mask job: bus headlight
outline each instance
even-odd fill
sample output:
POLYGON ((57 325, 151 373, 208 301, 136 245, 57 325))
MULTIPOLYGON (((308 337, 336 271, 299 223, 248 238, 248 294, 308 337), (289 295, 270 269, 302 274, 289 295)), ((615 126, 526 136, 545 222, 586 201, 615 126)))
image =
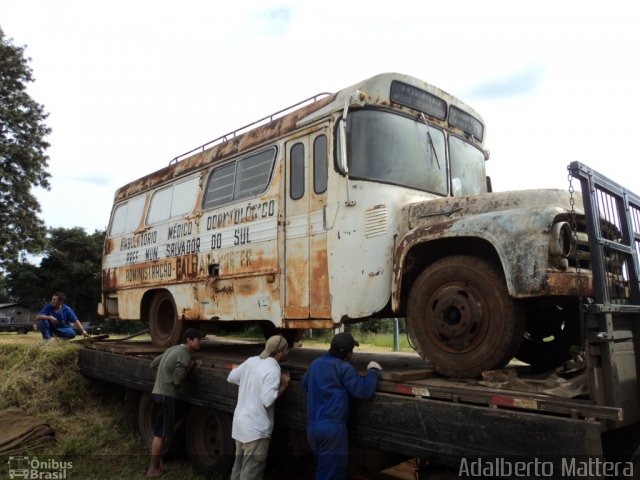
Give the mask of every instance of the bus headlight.
MULTIPOLYGON (((569 257, 571 250, 572 229, 568 222, 557 222, 553 224, 549 238, 549 254, 552 259, 565 259, 569 257)), ((566 262, 558 262, 562 265, 566 264, 566 262)))

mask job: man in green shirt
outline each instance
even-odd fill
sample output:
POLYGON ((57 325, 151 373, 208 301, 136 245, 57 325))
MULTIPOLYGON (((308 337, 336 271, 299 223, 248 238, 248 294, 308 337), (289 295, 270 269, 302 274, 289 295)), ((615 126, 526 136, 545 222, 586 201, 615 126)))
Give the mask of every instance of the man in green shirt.
POLYGON ((152 394, 154 405, 154 436, 151 446, 151 458, 149 467, 146 474, 147 478, 159 477, 165 473, 163 466, 163 457, 168 441, 175 430, 176 422, 177 397, 178 395, 177 388, 188 375, 191 365, 191 353, 200 349, 202 335, 196 329, 190 328, 183 333, 183 343, 169 348, 161 355, 155 358, 149 365, 153 368, 158 367, 152 394))

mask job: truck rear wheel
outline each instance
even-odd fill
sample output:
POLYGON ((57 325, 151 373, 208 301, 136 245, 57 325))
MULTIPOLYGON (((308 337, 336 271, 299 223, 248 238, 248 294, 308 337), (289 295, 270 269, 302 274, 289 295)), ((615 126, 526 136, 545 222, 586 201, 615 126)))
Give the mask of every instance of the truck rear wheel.
POLYGON ((578 305, 573 305, 568 302, 545 302, 541 300, 534 303, 530 302, 525 304, 526 313, 526 324, 523 341, 516 355, 517 359, 529 364, 537 371, 543 371, 556 368, 571 357, 571 345, 580 345, 580 329, 578 305))
POLYGON ((468 256, 454 256, 437 261, 421 273, 415 282, 409 295, 407 311, 407 328, 411 339, 421 357, 432 363, 437 371, 449 377, 476 377, 484 371, 503 367, 514 355, 521 343, 524 330, 524 315, 519 307, 509 295, 504 281, 496 269, 484 260, 468 256))
POLYGON ((232 419, 229 414, 201 407, 193 406, 187 419, 186 432, 186 449, 196 470, 208 477, 217 476, 226 476, 234 463, 235 443, 231 437, 232 419))
POLYGON ((178 317, 175 302, 170 292, 166 291, 162 291, 155 294, 151 302, 149 310, 149 328, 152 341, 155 346, 162 348, 166 348, 180 343, 184 328, 183 323, 178 317))
MULTIPOLYGON (((154 404, 152 396, 149 392, 145 392, 140 395, 138 407, 138 432, 141 439, 149 450, 154 436, 154 404)), ((169 457, 174 457, 179 455, 184 452, 184 422, 178 421, 174 435, 170 438, 169 443, 166 447, 167 451, 166 455, 169 457)))

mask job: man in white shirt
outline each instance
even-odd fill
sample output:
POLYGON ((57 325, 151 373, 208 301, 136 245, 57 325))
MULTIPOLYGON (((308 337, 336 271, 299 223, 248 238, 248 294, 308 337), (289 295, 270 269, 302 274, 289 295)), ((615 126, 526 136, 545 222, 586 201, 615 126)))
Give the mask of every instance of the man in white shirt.
POLYGON ((262 480, 266 464, 270 440, 274 425, 274 413, 275 401, 288 387, 290 376, 288 372, 281 372, 280 363, 286 360, 289 350, 287 340, 279 334, 269 338, 262 353, 258 356, 251 357, 230 372, 227 382, 239 385, 238 400, 233 419, 232 434, 236 447, 235 460, 230 480, 262 480))

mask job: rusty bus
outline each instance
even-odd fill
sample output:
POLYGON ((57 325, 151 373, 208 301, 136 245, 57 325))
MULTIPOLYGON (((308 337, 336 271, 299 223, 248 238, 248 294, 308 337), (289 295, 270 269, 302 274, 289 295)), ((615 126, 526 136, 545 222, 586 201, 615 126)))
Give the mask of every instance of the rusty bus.
POLYGON ((206 327, 208 321, 231 327, 253 322, 263 326, 266 335, 279 330, 292 339, 303 329, 326 329, 375 317, 406 317, 408 331, 417 351, 441 373, 454 377, 476 376, 483 371, 501 367, 514 356, 539 367, 553 367, 569 357, 570 347, 580 337, 578 298, 592 293, 588 257, 580 254, 587 242, 581 201, 560 190, 493 192, 486 172, 485 125, 480 115, 455 97, 419 79, 399 74, 382 74, 331 94, 321 94, 221 137, 172 160, 168 166, 119 188, 116 192, 104 249, 101 315, 148 322, 153 342, 158 346, 174 345, 187 325, 206 327))

